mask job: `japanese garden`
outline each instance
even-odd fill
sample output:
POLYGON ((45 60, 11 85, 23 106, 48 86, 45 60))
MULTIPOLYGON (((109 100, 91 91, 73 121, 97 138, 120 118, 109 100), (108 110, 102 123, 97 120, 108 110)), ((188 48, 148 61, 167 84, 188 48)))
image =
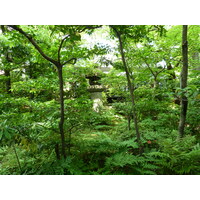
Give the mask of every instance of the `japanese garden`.
POLYGON ((0 25, 0 175, 7 175, 200 175, 200 25, 195 25, 0 25))

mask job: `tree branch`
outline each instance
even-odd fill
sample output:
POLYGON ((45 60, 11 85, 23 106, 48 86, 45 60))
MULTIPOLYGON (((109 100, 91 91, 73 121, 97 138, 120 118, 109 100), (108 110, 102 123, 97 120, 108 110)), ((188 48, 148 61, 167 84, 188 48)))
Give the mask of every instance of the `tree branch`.
POLYGON ((66 35, 62 40, 59 47, 58 52, 58 61, 60 64, 60 53, 62 46, 64 42, 70 35, 66 35))
POLYGON ((174 68, 178 67, 182 60, 182 57, 176 64, 174 67, 174 68))
POLYGON ((141 57, 144 61, 150 71, 155 78, 156 78, 156 75, 158 74, 154 74, 153 70, 151 68, 144 58, 141 56, 141 57))
POLYGON ((66 63, 75 64, 77 60, 77 59, 78 58, 72 58, 62 64, 63 65, 68 64, 66 63), (73 63, 69 63, 72 61, 75 61, 73 63))
POLYGON ((163 68, 159 71, 154 73, 154 72, 151 68, 150 66, 145 59, 141 54, 140 49, 139 51, 139 47, 138 50, 139 52, 141 57, 147 66, 150 71, 154 77, 155 78, 157 78, 158 74, 159 74, 163 71, 164 71, 166 66, 163 67, 165 68, 163 68))
POLYGON ((15 25, 8 25, 8 27, 10 27, 15 30, 17 31, 26 37, 33 45, 36 49, 44 58, 57 66, 58 64, 59 66, 59 62, 51 58, 45 54, 35 41, 32 37, 33 36, 31 36, 22 30, 22 29, 15 25))
POLYGON ((164 71, 166 67, 166 64, 160 71, 156 72, 157 75, 164 71))
POLYGON ((80 33, 81 33, 87 29, 91 29, 89 30, 93 29, 100 28, 103 26, 101 25, 94 26, 88 25, 86 25, 83 29, 78 31, 80 33))

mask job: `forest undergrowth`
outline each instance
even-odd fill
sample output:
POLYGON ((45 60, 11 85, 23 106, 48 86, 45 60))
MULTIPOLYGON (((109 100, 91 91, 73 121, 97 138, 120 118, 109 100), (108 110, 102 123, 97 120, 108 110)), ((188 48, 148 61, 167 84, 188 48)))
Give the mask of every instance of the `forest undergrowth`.
MULTIPOLYGON (((67 146, 68 151, 66 159, 56 160, 56 151, 48 147, 53 145, 46 142, 46 146, 36 146, 35 141, 29 142, 25 138, 20 144, 16 144, 11 146, 5 146, 0 149, 0 159, 1 161, 0 174, 39 174, 82 175, 86 174, 91 175, 157 175, 166 174, 200 174, 200 156, 200 147, 199 142, 196 137, 190 134, 180 139, 177 136, 177 130, 171 130, 168 124, 173 119, 164 118, 163 114, 157 121, 148 118, 140 122, 141 129, 144 128, 142 135, 143 153, 139 155, 139 151, 133 126, 131 123, 131 130, 128 130, 126 117, 117 113, 113 109, 108 111, 104 110, 103 113, 93 113, 93 120, 87 128, 83 127, 71 133, 70 150, 67 146), (166 127, 160 126, 165 123, 166 127)), ((49 136, 43 137, 43 142, 50 140, 49 136)))

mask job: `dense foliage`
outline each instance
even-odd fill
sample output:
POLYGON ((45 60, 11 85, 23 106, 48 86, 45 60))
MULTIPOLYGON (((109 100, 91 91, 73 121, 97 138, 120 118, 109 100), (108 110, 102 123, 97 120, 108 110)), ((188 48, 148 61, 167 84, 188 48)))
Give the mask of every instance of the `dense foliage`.
POLYGON ((182 67, 182 26, 138 26, 53 26, 45 25, 11 26, 1 25, 0 40, 0 174, 22 174, 27 175, 40 174, 81 175, 85 174, 100 175, 125 175, 200 174, 200 62, 199 58, 200 50, 200 26, 188 26, 188 85, 183 90, 180 86, 180 74, 182 67), (183 137, 179 137, 178 128, 180 117, 180 104, 183 94, 188 98, 187 115, 183 137), (97 103, 90 94, 100 95, 97 103), (135 128, 136 123, 138 127, 139 141, 135 128), (123 47, 120 53, 120 41, 123 47), (132 87, 133 95, 129 92, 132 87), (126 83, 129 77, 131 82, 126 83))

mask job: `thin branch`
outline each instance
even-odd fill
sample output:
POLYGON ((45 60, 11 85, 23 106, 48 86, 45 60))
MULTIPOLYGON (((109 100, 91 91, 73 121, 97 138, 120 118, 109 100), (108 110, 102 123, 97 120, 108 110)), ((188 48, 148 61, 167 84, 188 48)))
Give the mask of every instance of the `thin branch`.
POLYGON ((81 30, 77 31, 80 33, 81 33, 86 30, 89 29, 89 30, 93 29, 100 28, 103 26, 101 25, 93 26, 89 25, 85 25, 87 26, 85 27, 81 30))
POLYGON ((156 78, 156 74, 154 74, 153 70, 151 68, 144 57, 143 57, 141 52, 137 46, 136 44, 136 47, 138 50, 141 57, 147 66, 150 71, 154 77, 155 78, 156 78))
POLYGON ((68 63, 72 64, 75 64, 77 60, 77 58, 72 58, 62 64, 62 66, 63 66, 68 63), (73 62, 71 63, 71 61, 75 61, 73 62))
POLYGON ((8 25, 8 27, 10 27, 15 30, 17 31, 26 37, 33 45, 36 49, 44 58, 57 66, 58 64, 59 66, 59 62, 51 58, 45 54, 35 41, 32 37, 33 36, 31 36, 22 30, 22 29, 15 25, 8 25))
POLYGON ((60 64, 60 52, 63 44, 66 39, 69 38, 70 35, 66 35, 62 40, 59 47, 58 52, 58 61, 60 64))
POLYGON ((151 69, 151 67, 150 66, 143 57, 142 58, 150 71, 151 71, 152 75, 155 77, 158 75, 153 73, 155 72, 151 69))
POLYGON ((174 67, 174 68, 178 67, 182 60, 182 58, 180 59, 179 60, 174 67))
MULTIPOLYGON (((149 64, 147 62, 143 56, 142 56, 140 51, 139 48, 138 48, 140 55, 143 60, 152 74, 154 77, 155 78, 157 78, 158 74, 159 74, 163 71, 165 70, 166 66, 167 65, 163 66, 165 67, 163 68, 159 71, 154 73, 154 72, 151 68, 149 64)), ((136 47, 137 47, 137 46, 136 45, 136 47)))
POLYGON ((166 65, 165 64, 164 69, 163 67, 160 71, 156 72, 156 75, 160 74, 162 72, 166 69, 166 65))
POLYGON ((13 148, 17 161, 21 174, 22 173, 22 169, 18 155, 15 147, 15 143, 13 143, 13 148))

